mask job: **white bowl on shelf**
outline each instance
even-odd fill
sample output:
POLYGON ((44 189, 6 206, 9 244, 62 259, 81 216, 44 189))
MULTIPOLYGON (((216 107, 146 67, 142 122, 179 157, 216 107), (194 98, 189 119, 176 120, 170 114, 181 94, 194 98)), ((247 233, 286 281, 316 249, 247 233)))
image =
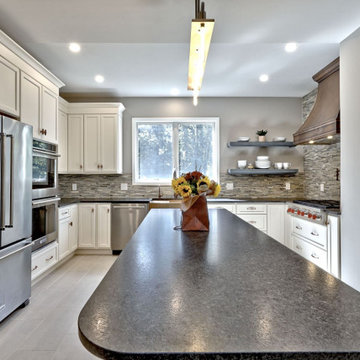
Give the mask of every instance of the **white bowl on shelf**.
POLYGON ((269 169, 271 166, 271 162, 269 161, 255 161, 255 167, 259 169, 269 169))
POLYGON ((286 140, 286 138, 284 137, 275 137, 274 139, 273 137, 273 142, 285 142, 286 140))
POLYGON ((248 137, 240 136, 239 138, 238 136, 238 141, 243 142, 248 142, 250 139, 250 137, 248 137))
POLYGON ((269 161, 269 156, 257 156, 257 160, 255 161, 269 161))

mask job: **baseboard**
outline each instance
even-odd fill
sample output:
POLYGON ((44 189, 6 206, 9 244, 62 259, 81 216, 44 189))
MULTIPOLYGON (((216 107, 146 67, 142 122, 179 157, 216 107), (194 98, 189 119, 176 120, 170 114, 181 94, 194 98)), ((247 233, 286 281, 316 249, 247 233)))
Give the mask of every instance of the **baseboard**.
POLYGON ((75 253, 77 255, 112 255, 112 250, 110 249, 77 249, 75 253))

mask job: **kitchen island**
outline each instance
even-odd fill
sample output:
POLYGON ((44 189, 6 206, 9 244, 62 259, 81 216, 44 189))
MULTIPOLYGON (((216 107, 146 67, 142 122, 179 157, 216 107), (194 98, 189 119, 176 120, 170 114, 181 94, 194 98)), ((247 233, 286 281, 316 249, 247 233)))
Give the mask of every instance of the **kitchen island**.
POLYGON ((79 334, 82 342, 87 349, 101 358, 114 359, 272 359, 360 359, 360 294, 351 288, 229 212, 222 209, 209 210, 210 232, 182 232, 173 228, 180 224, 181 216, 180 211, 175 209, 155 210, 151 211, 85 306, 79 316, 79 334))

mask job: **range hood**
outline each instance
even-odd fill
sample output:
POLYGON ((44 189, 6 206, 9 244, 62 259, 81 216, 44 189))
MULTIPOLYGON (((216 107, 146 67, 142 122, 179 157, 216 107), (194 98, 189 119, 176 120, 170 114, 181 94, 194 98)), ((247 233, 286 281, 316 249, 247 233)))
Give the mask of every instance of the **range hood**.
POLYGON ((294 145, 315 144, 327 144, 339 141, 340 127, 340 96, 339 73, 339 58, 338 58, 312 77, 319 84, 317 98, 314 106, 310 114, 298 131, 294 135, 294 145))

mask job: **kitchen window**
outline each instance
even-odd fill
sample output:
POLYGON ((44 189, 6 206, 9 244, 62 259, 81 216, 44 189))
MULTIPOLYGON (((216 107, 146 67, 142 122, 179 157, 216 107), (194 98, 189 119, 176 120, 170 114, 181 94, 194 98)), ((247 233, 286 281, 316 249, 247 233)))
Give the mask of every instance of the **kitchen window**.
POLYGON ((170 185, 175 171, 177 176, 183 173, 195 170, 201 171, 212 179, 219 181, 219 118, 133 118, 132 123, 133 145, 133 183, 137 185, 170 185))

